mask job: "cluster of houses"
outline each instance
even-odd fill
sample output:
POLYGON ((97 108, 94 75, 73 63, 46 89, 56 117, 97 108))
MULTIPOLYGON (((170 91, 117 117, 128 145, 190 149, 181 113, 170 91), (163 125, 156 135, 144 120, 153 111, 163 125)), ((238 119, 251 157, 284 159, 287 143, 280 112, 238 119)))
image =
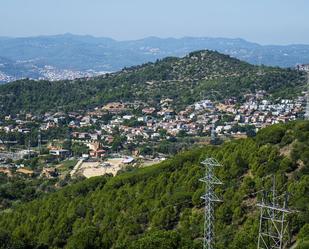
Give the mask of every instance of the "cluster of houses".
POLYGON ((294 100, 287 99, 283 99, 274 103, 269 100, 264 99, 263 92, 259 92, 259 94, 253 95, 254 94, 245 96, 247 100, 246 102, 239 106, 235 105, 219 105, 218 108, 220 112, 224 112, 232 116, 233 120, 226 122, 224 127, 220 126, 216 127, 216 131, 220 133, 223 129, 226 134, 229 130, 233 130, 233 126, 246 126, 250 125, 255 127, 256 131, 269 125, 280 123, 285 123, 294 120, 303 118, 306 101, 305 96, 301 96, 294 100))
MULTIPOLYGON (((273 102, 266 99, 266 93, 262 91, 253 94, 249 94, 245 96, 246 101, 239 105, 235 99, 226 100, 222 103, 216 103, 209 100, 201 100, 187 107, 183 110, 177 111, 173 108, 173 99, 163 99, 158 106, 149 106, 141 102, 127 103, 114 102, 98 107, 91 111, 81 113, 77 112, 63 113, 64 112, 48 113, 40 116, 28 114, 27 115, 7 116, 0 122, 0 132, 10 133, 15 132, 27 134, 30 130, 28 124, 32 122, 39 123, 41 132, 57 127, 62 126, 70 127, 72 131, 69 135, 73 142, 82 143, 89 148, 89 153, 85 157, 99 158, 107 157, 110 151, 115 138, 115 131, 123 137, 125 137, 125 143, 140 143, 144 144, 156 142, 179 136, 209 136, 214 130, 217 136, 223 136, 245 135, 234 127, 252 126, 257 130, 268 125, 295 120, 302 117, 306 101, 305 97, 301 96, 294 100, 284 99, 273 102), (107 115, 109 115, 108 119, 103 118, 107 115)), ((50 154, 62 158, 71 156, 70 151, 59 148, 50 148, 50 154)), ((0 149, 5 150, 5 141, 0 139, 0 149)), ((133 154, 139 154, 135 150, 133 154)))
POLYGON ((141 115, 121 115, 121 112, 115 115, 109 123, 101 125, 101 130, 110 138, 116 126, 121 133, 127 137, 127 142, 133 142, 140 139, 145 141, 150 140, 166 139, 171 136, 186 135, 210 134, 214 125, 217 136, 226 135, 235 135, 235 126, 254 126, 257 130, 266 126, 282 122, 283 123, 301 118, 303 114, 306 101, 305 97, 299 97, 295 100, 283 99, 274 103, 265 99, 265 92, 262 91, 255 94, 245 95, 247 101, 241 105, 238 105, 235 100, 229 100, 222 103, 214 103, 209 100, 203 100, 189 106, 184 110, 177 112, 172 109, 172 100, 164 101, 160 103, 169 103, 158 109, 154 107, 149 107, 142 109, 141 115), (139 126, 135 127, 128 126, 126 120, 134 120, 140 121, 139 126))
POLYGON ((309 72, 309 64, 300 64, 296 66, 296 69, 301 71, 305 71, 309 72))

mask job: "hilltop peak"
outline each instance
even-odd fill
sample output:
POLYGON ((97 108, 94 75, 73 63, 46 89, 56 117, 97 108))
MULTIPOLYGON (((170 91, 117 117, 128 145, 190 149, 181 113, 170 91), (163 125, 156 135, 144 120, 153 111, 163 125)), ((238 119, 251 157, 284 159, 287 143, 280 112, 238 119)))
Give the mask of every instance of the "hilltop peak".
POLYGON ((140 101, 154 105, 162 99, 170 98, 174 100, 174 107, 180 109, 206 97, 211 100, 220 101, 231 98, 241 101, 245 94, 251 94, 263 89, 268 94, 274 94, 287 96, 296 92, 300 92, 305 82, 303 75, 300 71, 266 67, 260 68, 215 51, 203 50, 194 52, 182 57, 169 57, 155 62, 127 68, 115 73, 89 78, 70 81, 61 81, 50 83, 46 81, 33 82, 28 80, 24 80, 0 86, 0 104, 3 108, 3 112, 17 112, 30 110, 34 112, 47 111, 58 105, 65 109, 88 108, 96 105, 100 105, 116 99, 120 101, 140 101), (18 92, 19 102, 14 98, 18 92), (29 102, 30 95, 33 101, 29 102))

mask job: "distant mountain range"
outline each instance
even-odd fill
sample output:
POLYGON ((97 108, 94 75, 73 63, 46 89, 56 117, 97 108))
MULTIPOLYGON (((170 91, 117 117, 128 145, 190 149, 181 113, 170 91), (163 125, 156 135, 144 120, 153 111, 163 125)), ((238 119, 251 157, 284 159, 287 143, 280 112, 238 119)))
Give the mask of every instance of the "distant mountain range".
POLYGON ((187 37, 178 39, 174 38, 164 38, 151 37, 139 40, 127 41, 118 41, 108 38, 99 38, 91 36, 84 36, 68 34, 63 35, 16 38, 0 37, 0 82, 6 82, 21 78, 46 79, 53 80, 68 79, 91 76, 106 72, 114 72, 126 67, 137 65, 170 56, 183 56, 193 51, 205 49, 214 50, 224 53, 253 64, 262 64, 271 66, 292 67, 299 63, 309 63, 309 45, 288 45, 284 46, 272 45, 265 46, 249 42, 242 39, 214 38, 203 38, 187 37))

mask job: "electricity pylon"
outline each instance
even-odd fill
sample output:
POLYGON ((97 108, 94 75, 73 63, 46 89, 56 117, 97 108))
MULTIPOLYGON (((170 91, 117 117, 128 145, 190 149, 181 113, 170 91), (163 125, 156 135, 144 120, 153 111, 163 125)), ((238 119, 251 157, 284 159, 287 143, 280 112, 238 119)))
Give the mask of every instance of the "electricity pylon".
POLYGON ((286 240, 288 236, 288 222, 286 218, 292 211, 288 209, 288 195, 286 194, 283 196, 276 196, 275 178, 273 181, 273 190, 268 193, 264 191, 263 196, 260 203, 256 204, 260 209, 260 221, 259 228, 258 245, 257 249, 282 249, 286 248, 286 240))
POLYGON ((201 197, 205 202, 205 213, 204 230, 203 249, 214 249, 214 224, 215 216, 214 212, 215 202, 222 202, 217 196, 214 191, 215 186, 223 183, 215 176, 214 171, 215 168, 221 166, 215 159, 211 158, 206 158, 202 163, 205 167, 205 176, 199 180, 205 183, 205 194, 201 197))

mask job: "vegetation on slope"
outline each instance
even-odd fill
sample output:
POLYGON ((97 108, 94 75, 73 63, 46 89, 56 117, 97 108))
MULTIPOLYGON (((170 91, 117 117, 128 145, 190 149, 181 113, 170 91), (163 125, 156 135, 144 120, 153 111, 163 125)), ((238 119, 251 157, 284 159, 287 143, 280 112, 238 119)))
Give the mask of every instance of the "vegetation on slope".
POLYGON ((258 90, 264 90, 275 96, 285 96, 292 95, 300 91, 305 83, 304 74, 295 70, 266 67, 257 67, 222 54, 210 51, 198 51, 190 54, 183 58, 168 58, 152 63, 123 70, 117 73, 89 79, 69 80, 57 82, 22 80, 0 86, 0 114, 24 112, 41 112, 53 110, 76 110, 80 108, 86 109, 112 101, 132 101, 139 100, 151 104, 156 104, 163 98, 173 98, 177 108, 182 108, 187 105, 204 98, 219 100, 234 97, 241 100, 246 93, 253 93, 258 90))
POLYGON ((291 217, 291 229, 293 236, 298 235, 298 248, 308 248, 309 208, 309 122, 297 122, 286 125, 276 125, 260 131, 255 138, 251 138, 228 142, 219 147, 206 147, 183 153, 158 165, 125 173, 113 178, 107 176, 89 179, 73 185, 39 199, 15 207, 0 214, 0 248, 118 248, 183 249, 201 248, 203 229, 203 204, 200 198, 203 192, 203 184, 198 180, 204 173, 199 161, 209 156, 216 157, 224 166, 218 170, 217 175, 224 183, 223 187, 216 190, 222 197, 224 202, 218 205, 216 212, 216 227, 217 240, 216 249, 256 248, 258 228, 258 211, 255 204, 257 200, 256 191, 271 188, 271 175, 277 175, 277 188, 281 191, 288 190, 291 194, 291 207, 300 211, 291 217))

